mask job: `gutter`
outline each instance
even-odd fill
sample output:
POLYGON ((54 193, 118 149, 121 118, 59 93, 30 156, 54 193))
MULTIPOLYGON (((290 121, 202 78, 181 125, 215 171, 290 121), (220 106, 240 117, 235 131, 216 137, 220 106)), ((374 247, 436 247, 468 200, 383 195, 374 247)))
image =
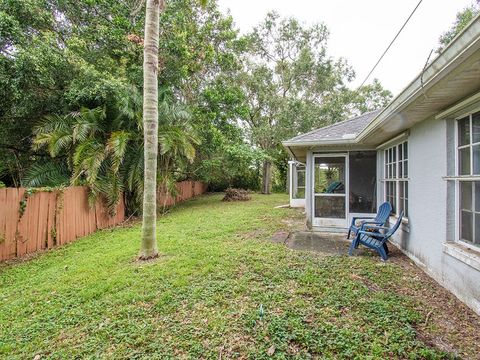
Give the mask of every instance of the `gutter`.
POLYGON ((466 28, 453 39, 443 52, 438 55, 416 78, 407 85, 403 91, 399 94, 361 131, 354 138, 344 139, 321 140, 298 142, 286 141, 282 142, 283 146, 288 148, 314 146, 343 145, 354 145, 359 144, 385 123, 390 120, 422 95, 427 96, 426 91, 432 87, 456 68, 457 63, 464 61, 464 59, 480 49, 480 13, 468 24, 466 28))
POLYGON ((329 145, 344 145, 355 144, 357 143, 356 139, 347 140, 337 139, 333 139, 331 140, 322 140, 298 142, 290 142, 286 141, 282 142, 282 145, 287 148, 292 147, 318 146, 329 145))
POLYGON ((434 59, 427 68, 423 71, 394 99, 390 103, 384 110, 373 119, 367 127, 361 131, 355 140, 360 142, 370 135, 391 117, 397 114, 414 100, 425 94, 426 89, 431 87, 445 76, 452 70, 455 69, 455 64, 462 61, 464 56, 468 56, 468 52, 477 50, 480 46, 480 15, 477 15, 467 27, 449 44, 447 48, 434 59), (427 81, 422 80, 427 77, 427 81))

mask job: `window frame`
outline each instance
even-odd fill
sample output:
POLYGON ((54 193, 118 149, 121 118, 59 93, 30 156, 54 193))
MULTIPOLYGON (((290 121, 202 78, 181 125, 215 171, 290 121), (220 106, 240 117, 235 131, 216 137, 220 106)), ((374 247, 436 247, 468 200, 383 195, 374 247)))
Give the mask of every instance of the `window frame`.
POLYGON ((404 212, 404 220, 408 222, 409 210, 409 173, 410 175, 409 166, 410 157, 409 152, 408 139, 403 139, 396 142, 383 149, 383 200, 391 202, 392 195, 387 196, 387 193, 390 183, 394 183, 394 200, 392 213, 394 216, 398 216, 398 208, 399 204, 402 204, 402 209, 404 212), (403 187, 402 194, 400 191, 401 187, 403 187), (405 185, 407 190, 405 192, 405 185))
POLYGON ((480 182, 480 174, 474 174, 474 163, 473 150, 474 146, 480 146, 480 142, 473 142, 473 115, 480 115, 480 111, 476 110, 455 118, 454 135, 455 152, 454 157, 455 175, 452 180, 455 180, 455 242, 456 242, 473 250, 478 251, 480 250, 480 244, 474 243, 476 230, 475 227, 475 214, 479 212, 475 210, 475 186, 472 184, 472 242, 470 242, 461 238, 462 225, 461 222, 462 213, 461 202, 461 183, 470 182, 473 184, 476 182, 480 182), (460 161, 459 150, 469 148, 470 164, 470 174, 460 174, 460 161), (463 145, 459 145, 460 126, 460 122, 466 118, 469 118, 469 131, 470 139, 468 143, 463 145))

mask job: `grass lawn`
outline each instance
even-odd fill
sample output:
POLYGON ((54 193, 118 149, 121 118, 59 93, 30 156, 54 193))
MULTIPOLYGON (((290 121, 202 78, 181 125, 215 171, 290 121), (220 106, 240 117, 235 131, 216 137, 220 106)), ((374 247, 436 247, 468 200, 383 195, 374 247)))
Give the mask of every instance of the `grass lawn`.
POLYGON ((300 216, 296 210, 273 208, 288 201, 286 195, 254 196, 251 202, 223 203, 219 194, 193 200, 179 206, 158 221, 158 236, 161 259, 147 263, 136 262, 140 241, 140 226, 103 231, 25 262, 0 266, 0 357, 11 359, 46 358, 60 359, 81 358, 282 358, 357 358, 361 359, 408 358, 443 358, 452 356, 424 344, 414 328, 428 320, 414 299, 393 289, 390 285, 400 279, 402 269, 393 262, 382 263, 374 256, 352 257, 329 257, 291 250, 268 241, 274 232, 285 227, 284 218, 300 216))

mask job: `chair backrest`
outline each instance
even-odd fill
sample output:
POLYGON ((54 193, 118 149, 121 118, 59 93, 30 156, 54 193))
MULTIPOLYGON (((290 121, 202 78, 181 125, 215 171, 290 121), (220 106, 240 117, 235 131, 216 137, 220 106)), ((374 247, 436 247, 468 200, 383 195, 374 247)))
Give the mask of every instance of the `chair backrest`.
POLYGON ((329 185, 325 191, 325 193, 333 193, 343 184, 339 181, 334 181, 329 185))
POLYGON ((393 227, 392 226, 386 234, 386 238, 388 238, 394 234, 399 227, 402 221, 402 219, 404 214, 403 210, 399 215, 397 220, 393 227))
POLYGON ((386 223, 386 222, 390 215, 392 208, 391 204, 389 202, 385 202, 381 204, 378 210, 377 214, 375 218, 375 221, 383 224, 386 223))

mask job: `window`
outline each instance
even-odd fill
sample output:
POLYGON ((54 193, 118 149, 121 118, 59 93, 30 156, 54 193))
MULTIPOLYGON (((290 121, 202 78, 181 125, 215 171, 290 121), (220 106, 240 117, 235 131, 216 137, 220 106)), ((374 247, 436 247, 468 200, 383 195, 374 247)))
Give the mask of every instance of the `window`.
POLYGON ((465 242, 475 245, 480 246, 480 112, 476 112, 457 121, 457 173, 458 201, 459 239, 465 242))
POLYGON ((391 203, 393 213, 398 214, 402 211, 404 211, 404 216, 408 217, 408 146, 408 142, 406 141, 389 148, 384 151, 384 188, 385 200, 391 203))
POLYGON ((458 144, 457 153, 458 175, 480 175, 480 112, 477 113, 458 120, 458 144))

